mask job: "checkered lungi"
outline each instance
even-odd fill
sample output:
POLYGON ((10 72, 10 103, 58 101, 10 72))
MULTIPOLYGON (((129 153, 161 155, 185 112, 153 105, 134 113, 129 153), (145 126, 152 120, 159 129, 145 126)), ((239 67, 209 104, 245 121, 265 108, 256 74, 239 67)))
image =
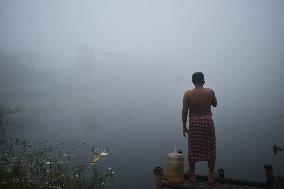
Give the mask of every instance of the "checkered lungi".
POLYGON ((188 145, 188 160, 197 162, 198 161, 202 161, 215 160, 216 158, 216 146, 215 129, 213 120, 211 115, 203 115, 201 116, 190 116, 189 119, 189 124, 188 145))

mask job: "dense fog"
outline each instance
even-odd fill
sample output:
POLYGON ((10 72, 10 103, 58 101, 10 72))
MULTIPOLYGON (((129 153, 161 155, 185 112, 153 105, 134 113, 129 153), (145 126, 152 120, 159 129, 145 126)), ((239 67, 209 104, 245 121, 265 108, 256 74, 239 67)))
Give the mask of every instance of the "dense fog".
MULTIPOLYGON (((49 140, 63 136, 73 141, 86 141, 111 148, 109 162, 117 172, 113 188, 140 188, 134 186, 140 182, 142 188, 150 188, 153 184, 152 169, 156 166, 165 166, 165 156, 175 145, 187 153, 187 141, 182 135, 181 111, 183 92, 192 88, 191 74, 201 70, 205 76, 205 86, 214 89, 219 104, 213 111, 217 141, 217 159, 216 168, 224 168, 228 176, 258 180, 264 180, 263 164, 272 163, 276 173, 284 176, 284 154, 274 155, 272 149, 273 144, 284 147, 284 96, 284 1, 276 0, 226 1, 147 0, 139 1, 126 0, 82 1, 69 0, 55 1, 30 1, 0 0, 0 102, 22 107, 23 111, 16 116, 18 120, 26 122, 33 126, 28 130, 20 130, 33 137, 42 137, 49 140)), ((206 174, 206 165, 201 164, 199 172, 206 174)))

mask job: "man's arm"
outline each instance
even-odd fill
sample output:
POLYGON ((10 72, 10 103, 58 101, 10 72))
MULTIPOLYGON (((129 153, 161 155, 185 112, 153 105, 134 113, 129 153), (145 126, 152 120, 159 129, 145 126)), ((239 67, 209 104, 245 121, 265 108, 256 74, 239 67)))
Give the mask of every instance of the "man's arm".
POLYGON ((217 100, 215 96, 215 93, 212 89, 213 95, 213 96, 211 104, 214 108, 215 107, 217 106, 217 100))
POLYGON ((189 105, 187 100, 186 93, 183 98, 183 104, 182 115, 183 131, 183 135, 186 137, 185 133, 188 133, 188 130, 186 126, 188 113, 189 107, 189 105))

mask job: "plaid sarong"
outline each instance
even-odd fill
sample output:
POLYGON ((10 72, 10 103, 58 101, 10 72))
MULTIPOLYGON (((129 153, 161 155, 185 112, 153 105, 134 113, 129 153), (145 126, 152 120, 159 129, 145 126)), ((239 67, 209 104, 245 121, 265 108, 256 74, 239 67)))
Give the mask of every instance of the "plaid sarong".
POLYGON ((188 145, 188 160, 195 161, 195 162, 200 161, 216 160, 216 146, 215 129, 213 120, 211 115, 203 115, 201 116, 190 116, 189 119, 189 124, 188 145))

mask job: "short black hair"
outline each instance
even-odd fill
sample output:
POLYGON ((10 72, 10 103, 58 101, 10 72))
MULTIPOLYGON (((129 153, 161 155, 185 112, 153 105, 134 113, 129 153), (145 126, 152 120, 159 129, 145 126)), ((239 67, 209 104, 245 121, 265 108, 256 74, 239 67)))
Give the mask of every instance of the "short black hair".
POLYGON ((193 73, 192 77, 192 81, 194 85, 203 84, 204 84, 204 74, 201 72, 196 72, 194 73, 193 73))

